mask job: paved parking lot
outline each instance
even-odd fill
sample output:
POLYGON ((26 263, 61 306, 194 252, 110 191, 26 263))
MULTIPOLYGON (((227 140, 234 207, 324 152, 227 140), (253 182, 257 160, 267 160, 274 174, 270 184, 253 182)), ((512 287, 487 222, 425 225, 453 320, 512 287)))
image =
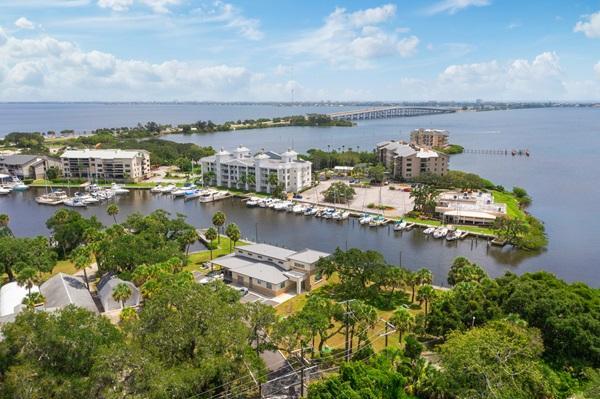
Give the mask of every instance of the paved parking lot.
MULTIPOLYGON (((414 201, 409 197, 409 193, 401 190, 406 185, 390 184, 389 186, 373 187, 365 188, 353 187, 356 193, 356 195, 350 203, 348 207, 352 210, 359 212, 376 212, 376 210, 367 208, 367 205, 371 203, 378 204, 380 203, 395 208, 384 212, 386 217, 396 217, 401 216, 412 210, 414 206, 414 201), (396 188, 391 191, 390 187, 396 188)), ((348 180, 341 180, 333 179, 322 182, 317 186, 302 193, 303 201, 307 201, 313 203, 323 205, 328 205, 324 200, 322 193, 328 189, 332 184, 338 181, 348 183, 348 180)))

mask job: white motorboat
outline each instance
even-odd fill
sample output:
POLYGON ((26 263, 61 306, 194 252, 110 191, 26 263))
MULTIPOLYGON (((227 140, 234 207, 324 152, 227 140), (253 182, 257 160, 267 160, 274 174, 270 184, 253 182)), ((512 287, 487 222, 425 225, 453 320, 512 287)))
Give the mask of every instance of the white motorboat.
POLYGON ((395 222, 393 228, 394 231, 403 231, 407 226, 408 225, 406 221, 402 220, 395 222))
POLYGON ((187 183, 182 187, 174 190, 170 193, 175 197, 181 197, 186 195, 186 193, 190 192, 196 189, 196 185, 191 183, 187 183))
POLYGON ((153 193, 161 193, 164 186, 160 184, 157 184, 156 186, 150 189, 150 192, 153 193))
POLYGON ((165 194, 170 194, 177 189, 176 185, 172 184, 168 184, 170 185, 164 186, 162 187, 160 193, 165 194))
POLYGON ((18 178, 14 176, 12 178, 12 182, 10 185, 13 191, 25 191, 30 187, 25 184, 18 178))
POLYGON ((86 194, 77 192, 76 194, 75 192, 75 198, 77 198, 82 202, 87 205, 92 204, 96 204, 100 202, 100 200, 98 197, 94 196, 91 194, 86 194))
POLYGON ((209 190, 211 189, 205 191, 197 198, 201 202, 211 202, 219 200, 228 197, 229 193, 225 191, 209 190))
POLYGON ((373 217, 367 214, 363 214, 359 219, 359 223, 362 225, 368 224, 371 222, 372 218, 373 217))
POLYGON ((60 190, 58 191, 51 192, 35 198, 35 201, 40 204, 51 205, 59 205, 63 203, 63 201, 67 200, 68 198, 67 194, 64 191, 60 190))
POLYGON ((340 212, 340 216, 339 220, 345 220, 349 218, 350 214, 350 212, 348 211, 342 211, 340 212))
POLYGON ((112 183, 110 189, 117 195, 125 194, 129 193, 129 190, 124 188, 124 187, 115 183, 112 183))
POLYGON ((306 208, 303 214, 305 215, 303 216, 315 216, 318 211, 316 207, 310 207, 306 208))
POLYGON ((63 201, 63 203, 65 206, 74 207, 84 207, 88 206, 84 203, 84 201, 78 197, 71 197, 73 198, 68 198, 63 201))
POLYGON ((273 208, 274 210, 279 211, 284 211, 288 209, 288 208, 291 204, 291 202, 287 201, 280 201, 274 205, 273 208))
POLYGON ((260 198, 256 197, 250 197, 245 203, 247 207, 254 207, 258 205, 261 200, 260 198))
POLYGON ((306 208, 305 206, 299 204, 294 206, 293 205, 292 212, 295 214, 301 214, 305 212, 306 208))
POLYGON ((423 232, 424 234, 429 235, 433 233, 436 229, 435 227, 429 227, 423 230, 423 232))
POLYGON ((203 194, 204 190, 197 189, 188 191, 184 194, 184 201, 186 201, 198 198, 203 194))
POLYGON ((282 201, 278 199, 272 199, 268 204, 267 202, 267 207, 270 208, 275 208, 276 205, 281 203, 282 201))
POLYGON ((332 219, 335 212, 335 209, 331 208, 327 208, 322 212, 321 217, 327 219, 332 219))
POLYGON ((266 198, 258 201, 258 206, 261 208, 268 208, 271 203, 272 205, 273 199, 271 198, 266 198))
POLYGON ((461 233, 460 231, 455 229, 456 228, 449 228, 445 238, 446 238, 447 241, 452 241, 460 239, 461 233))
POLYGON ((433 237, 437 239, 442 238, 444 238, 448 233, 448 229, 445 227, 437 227, 433 233, 433 237))
POLYGON ((382 216, 377 216, 373 218, 372 218, 368 225, 371 227, 377 227, 383 225, 385 222, 385 218, 382 216))
POLYGON ((12 192, 12 188, 8 186, 0 186, 0 195, 4 195, 8 194, 12 192))

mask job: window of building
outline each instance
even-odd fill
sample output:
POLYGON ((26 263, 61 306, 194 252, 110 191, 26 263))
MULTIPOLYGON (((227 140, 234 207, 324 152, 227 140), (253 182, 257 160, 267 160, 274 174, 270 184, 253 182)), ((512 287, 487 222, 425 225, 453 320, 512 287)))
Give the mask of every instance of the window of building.
POLYGON ((281 282, 283 283, 280 283, 279 287, 282 289, 285 288, 285 282, 281 282))
POLYGON ((267 283, 266 285, 268 289, 272 289, 272 284, 271 283, 267 283))
POLYGON ((263 285, 263 281, 259 279, 257 279, 257 284, 262 285, 263 285))

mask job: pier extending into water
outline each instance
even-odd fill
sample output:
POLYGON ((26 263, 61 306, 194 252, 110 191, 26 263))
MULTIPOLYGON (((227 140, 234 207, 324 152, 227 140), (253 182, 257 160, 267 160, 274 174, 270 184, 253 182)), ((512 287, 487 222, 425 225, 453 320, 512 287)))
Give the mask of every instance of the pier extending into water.
POLYGON ((334 120, 362 120, 383 119, 399 117, 407 117, 440 114, 453 113, 457 110, 453 108, 423 107, 391 106, 393 107, 381 107, 337 112, 328 114, 329 117, 334 120))
POLYGON ((514 149, 510 150, 506 149, 464 149, 462 153, 470 154, 493 155, 502 155, 509 156, 507 155, 516 156, 525 156, 529 157, 531 152, 527 149, 514 149))

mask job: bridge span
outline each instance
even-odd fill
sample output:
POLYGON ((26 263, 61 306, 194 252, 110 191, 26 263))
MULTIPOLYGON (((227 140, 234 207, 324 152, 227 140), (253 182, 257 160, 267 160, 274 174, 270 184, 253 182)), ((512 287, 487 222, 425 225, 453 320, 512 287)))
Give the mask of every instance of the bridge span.
POLYGON ((329 117, 334 120, 359 120, 380 119, 400 117, 407 117, 427 115, 450 113, 456 112, 456 109, 448 108, 424 107, 396 106, 392 107, 380 107, 338 112, 328 114, 329 117))

